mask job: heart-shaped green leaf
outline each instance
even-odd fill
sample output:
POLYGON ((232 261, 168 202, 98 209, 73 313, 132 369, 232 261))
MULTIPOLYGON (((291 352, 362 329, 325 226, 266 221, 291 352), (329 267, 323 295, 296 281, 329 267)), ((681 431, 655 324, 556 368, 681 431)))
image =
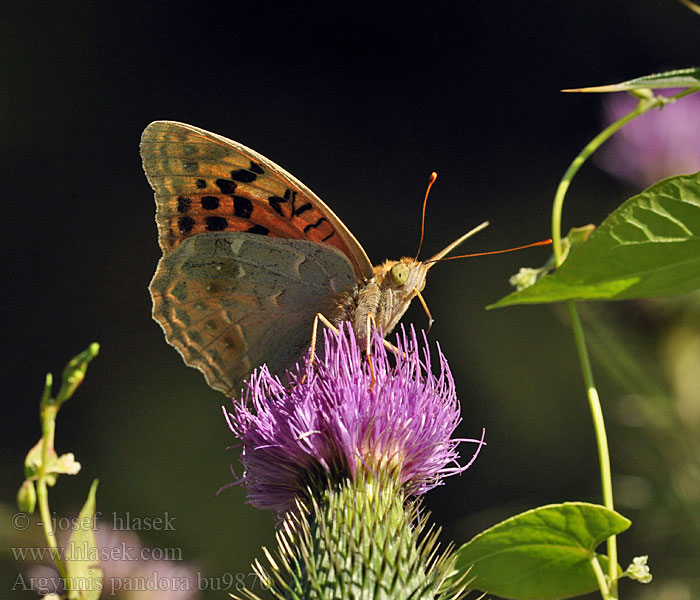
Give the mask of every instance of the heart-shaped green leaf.
POLYGON ((691 88, 700 87, 700 68, 693 67, 644 76, 616 84, 561 90, 565 92, 613 92, 628 91, 640 89, 683 88, 691 88))
POLYGON ((587 241, 572 248, 568 258, 555 273, 541 277, 535 284, 505 297, 487 308, 497 308, 510 305, 554 302, 568 300, 595 300, 628 299, 678 295, 700 288, 700 173, 692 175, 673 177, 660 182, 628 200, 605 219, 587 241))
POLYGON ((593 591, 599 587, 590 561, 596 556, 605 565, 608 560, 595 554, 595 548, 608 537, 622 532, 630 526, 630 520, 602 506, 579 502, 572 502, 545 506, 525 512, 504 521, 478 535, 456 551, 456 559, 448 581, 454 581, 465 575, 473 581, 472 588, 509 599, 526 600, 553 600, 573 597, 593 591))

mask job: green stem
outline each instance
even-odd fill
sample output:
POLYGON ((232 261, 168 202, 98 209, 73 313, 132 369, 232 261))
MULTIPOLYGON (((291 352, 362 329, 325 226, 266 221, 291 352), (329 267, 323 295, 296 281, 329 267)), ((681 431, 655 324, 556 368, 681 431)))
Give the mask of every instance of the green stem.
POLYGON ((604 600, 611 600, 610 590, 607 582, 602 568, 597 558, 594 554, 591 560, 591 564, 593 569, 601 591, 601 594, 604 600))
MULTIPOLYGON (((630 121, 654 108, 674 101, 686 95, 696 92, 698 88, 688 88, 671 97, 647 95, 639 93, 640 100, 635 109, 606 128, 589 142, 572 161, 559 183, 554 199, 551 219, 553 247, 556 267, 560 266, 565 258, 561 245, 561 221, 564 199, 573 178, 584 163, 603 143, 630 121)), ((574 334, 580 365, 586 388, 597 440, 604 505, 611 510, 614 509, 610 459, 606 433, 602 410, 593 375, 580 318, 573 302, 568 300, 567 304, 574 334)), ((616 600, 618 596, 617 585, 617 551, 616 536, 607 539, 609 587, 600 585, 601 593, 606 600, 616 600)))
POLYGON ((61 560, 57 540, 51 524, 51 518, 48 499, 48 489, 46 477, 46 467, 49 457, 49 452, 54 449, 55 427, 55 421, 57 410, 56 405, 51 403, 42 403, 41 412, 42 442, 42 457, 37 476, 37 497, 44 533, 54 561, 61 577, 67 581, 68 574, 61 560))
POLYGON ((66 581, 68 574, 60 558, 60 554, 57 541, 51 525, 51 519, 48 501, 48 491, 45 478, 37 480, 37 498, 44 531, 47 542, 58 571, 61 577, 66 581))
POLYGON ((634 110, 621 119, 607 127, 587 144, 570 164, 560 182, 555 194, 552 215, 552 240, 556 266, 560 266, 564 259, 561 243, 561 218, 564 199, 573 178, 589 156, 624 125, 644 112, 643 105, 649 101, 642 100, 634 110))
MULTIPOLYGON (((597 440, 603 499, 606 508, 614 510, 612 481, 609 450, 603 414, 593 375, 588 351, 580 318, 573 302, 569 300, 567 303, 583 378, 585 383, 589 405, 593 420, 597 440)), ((616 536, 610 536, 607 541, 607 548, 609 563, 608 573, 610 584, 609 596, 600 588, 604 598, 617 598, 617 551, 616 536)))

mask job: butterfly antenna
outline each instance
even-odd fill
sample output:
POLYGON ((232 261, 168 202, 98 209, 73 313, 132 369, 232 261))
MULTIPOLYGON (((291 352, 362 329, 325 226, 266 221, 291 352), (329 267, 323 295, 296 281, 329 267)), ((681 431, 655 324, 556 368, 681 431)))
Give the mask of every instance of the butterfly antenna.
POLYGON ((424 238, 425 224, 425 218, 428 196, 430 192, 431 188, 435 181, 437 177, 437 172, 432 172, 430 176, 427 188, 425 195, 422 209, 421 230, 420 240, 418 248, 415 259, 417 260, 421 250, 424 238))
POLYGON ((476 253, 454 256, 447 257, 443 255, 432 258, 424 263, 431 263, 433 264, 440 261, 465 258, 482 256, 496 254, 505 253, 533 247, 548 245, 552 243, 552 239, 548 239, 516 247, 506 249, 476 253))
POLYGON ((487 220, 472 229, 450 244, 428 260, 423 262, 430 266, 441 259, 467 239, 485 228, 490 224, 487 220))

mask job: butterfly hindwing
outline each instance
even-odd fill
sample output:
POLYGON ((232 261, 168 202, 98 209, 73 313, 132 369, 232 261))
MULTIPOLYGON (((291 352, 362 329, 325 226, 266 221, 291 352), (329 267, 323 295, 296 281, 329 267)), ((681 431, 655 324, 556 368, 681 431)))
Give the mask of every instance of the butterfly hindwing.
POLYGON ((243 380, 260 364, 266 363, 274 374, 292 367, 308 346, 313 320, 317 313, 332 314, 336 295, 355 286, 355 275, 349 260, 335 248, 303 240, 282 239, 237 232, 211 232, 187 237, 161 259, 151 285, 154 317, 164 329, 168 342, 178 349, 186 363, 202 371, 211 387, 231 395, 238 395, 243 380))

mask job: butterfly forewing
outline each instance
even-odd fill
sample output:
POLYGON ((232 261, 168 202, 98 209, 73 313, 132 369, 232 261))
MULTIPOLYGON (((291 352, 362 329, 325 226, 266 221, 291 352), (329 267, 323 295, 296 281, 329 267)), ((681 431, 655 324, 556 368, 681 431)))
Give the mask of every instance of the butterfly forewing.
POLYGON ((190 236, 208 232, 227 231, 242 231, 273 237, 302 239, 334 246, 348 257, 359 281, 373 277, 372 266, 359 243, 338 218, 313 192, 280 167, 254 151, 228 139, 186 124, 159 120, 149 125, 142 135, 141 150, 145 172, 156 193, 157 219, 161 249, 166 253, 190 236))

